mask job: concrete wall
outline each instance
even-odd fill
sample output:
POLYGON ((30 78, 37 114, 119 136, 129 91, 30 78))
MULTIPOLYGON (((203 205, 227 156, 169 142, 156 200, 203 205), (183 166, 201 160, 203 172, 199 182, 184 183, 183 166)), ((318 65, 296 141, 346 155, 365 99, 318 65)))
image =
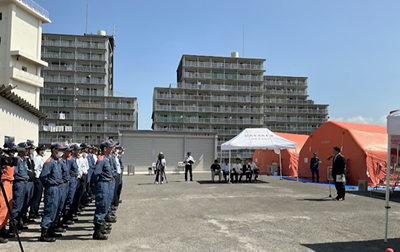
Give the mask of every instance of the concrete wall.
POLYGON ((37 117, 20 107, 14 104, 8 100, 0 96, 0 120, 1 118, 0 127, 0 145, 3 146, 4 142, 4 137, 7 136, 11 137, 15 137, 15 144, 28 140, 34 140, 35 145, 39 144, 38 143, 38 127, 39 121, 37 117))

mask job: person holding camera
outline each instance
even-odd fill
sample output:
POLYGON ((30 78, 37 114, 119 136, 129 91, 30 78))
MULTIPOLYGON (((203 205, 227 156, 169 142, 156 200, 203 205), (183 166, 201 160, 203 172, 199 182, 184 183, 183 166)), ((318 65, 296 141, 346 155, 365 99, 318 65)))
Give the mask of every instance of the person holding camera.
POLYGON ((190 174, 190 181, 193 181, 192 170, 192 164, 195 162, 192 156, 191 157, 191 152, 187 152, 187 156, 184 158, 183 162, 185 165, 185 181, 187 181, 187 177, 188 171, 190 174))
POLYGON ((156 176, 155 183, 157 184, 159 183, 163 184, 164 174, 166 167, 166 160, 164 156, 163 152, 160 152, 157 159, 156 164, 156 176))
MULTIPOLYGON (((18 162, 16 158, 14 158, 15 151, 16 151, 14 143, 11 141, 7 141, 4 145, 3 154, 1 158, 1 180, 6 193, 7 201, 9 202, 6 202, 5 198, 0 190, 0 243, 6 243, 9 241, 6 239, 14 236, 7 233, 6 228, 7 222, 11 214, 8 212, 7 203, 12 210, 13 192, 14 171, 14 167, 18 162)), ((10 222, 10 228, 12 225, 10 222)))

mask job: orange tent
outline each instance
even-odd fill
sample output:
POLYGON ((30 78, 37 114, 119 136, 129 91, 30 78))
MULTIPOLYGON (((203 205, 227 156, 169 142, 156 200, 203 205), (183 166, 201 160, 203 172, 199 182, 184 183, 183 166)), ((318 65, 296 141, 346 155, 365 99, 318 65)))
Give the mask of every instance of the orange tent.
MULTIPOLYGON (((296 143, 296 150, 292 149, 281 149, 282 169, 282 175, 287 176, 296 177, 297 173, 298 154, 308 137, 307 135, 301 135, 284 133, 280 133, 274 132, 275 134, 288 140, 292 141, 296 143)), ((279 166, 279 151, 277 155, 274 150, 256 149, 253 154, 253 160, 259 169, 262 174, 273 173, 268 171, 268 167, 275 163, 279 166)), ((278 170, 277 170, 279 175, 279 168, 278 170)))
POLYGON ((311 134, 300 152, 299 163, 299 177, 307 178, 311 178, 311 174, 309 162, 312 157, 313 152, 317 152, 318 157, 323 161, 319 167, 320 180, 327 181, 327 168, 332 165, 332 158, 329 162, 327 159, 333 154, 332 150, 335 145, 342 149, 341 153, 345 156, 347 163, 347 184, 354 185, 358 185, 358 180, 366 180, 371 187, 381 182, 386 173, 387 137, 386 127, 382 126, 341 122, 327 121, 311 134))

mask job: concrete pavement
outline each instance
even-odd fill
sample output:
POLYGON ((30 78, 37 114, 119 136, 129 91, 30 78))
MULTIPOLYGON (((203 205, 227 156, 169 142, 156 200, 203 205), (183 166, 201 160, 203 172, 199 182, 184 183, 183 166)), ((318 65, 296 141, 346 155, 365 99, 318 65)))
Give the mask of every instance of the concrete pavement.
MULTIPOLYGON (((183 182, 183 175, 167 174, 169 184, 153 185, 154 177, 147 175, 125 176, 122 196, 123 202, 117 211, 118 221, 114 225, 108 241, 92 241, 92 222, 94 205, 89 206, 78 223, 70 227, 66 233, 54 243, 37 242, 40 233, 38 224, 31 224, 29 230, 21 234, 25 251, 175 251, 317 251, 321 252, 344 251, 382 252, 390 247, 400 252, 400 229, 398 225, 400 218, 400 203, 391 202, 389 233, 389 244, 383 244, 385 208, 384 200, 359 195, 355 192, 347 192, 346 201, 337 202, 330 199, 327 186, 284 180, 273 177, 264 177, 262 181, 254 183, 229 184, 221 183, 210 183, 210 173, 196 173, 193 182, 183 182)), ((0 244, 0 251, 19 251, 18 242, 14 239, 7 244, 0 244)), ((335 191, 332 187, 333 197, 335 191)))

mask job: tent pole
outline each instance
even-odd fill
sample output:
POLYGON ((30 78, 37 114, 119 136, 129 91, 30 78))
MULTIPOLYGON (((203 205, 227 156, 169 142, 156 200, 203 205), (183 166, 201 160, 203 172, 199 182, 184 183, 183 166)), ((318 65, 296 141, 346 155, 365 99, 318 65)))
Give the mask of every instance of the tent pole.
POLYGON ((229 148, 229 170, 228 179, 228 183, 231 183, 230 178, 230 169, 231 155, 231 151, 229 148))
POLYGON ((281 156, 281 149, 279 149, 279 155, 280 169, 280 179, 282 180, 283 179, 282 176, 282 171, 281 156))
POLYGON ((299 182, 298 165, 299 167, 299 156, 297 154, 297 147, 295 150, 296 165, 296 170, 297 178, 297 182, 299 182))
MULTIPOLYGON (((389 203, 390 177, 390 172, 391 152, 391 136, 389 133, 388 138, 387 157, 387 165, 386 184, 385 207, 386 211, 385 222, 385 233, 384 242, 387 243, 388 231, 388 218, 389 210, 390 208, 389 203)), ((393 167, 394 169, 394 164, 393 167)))

